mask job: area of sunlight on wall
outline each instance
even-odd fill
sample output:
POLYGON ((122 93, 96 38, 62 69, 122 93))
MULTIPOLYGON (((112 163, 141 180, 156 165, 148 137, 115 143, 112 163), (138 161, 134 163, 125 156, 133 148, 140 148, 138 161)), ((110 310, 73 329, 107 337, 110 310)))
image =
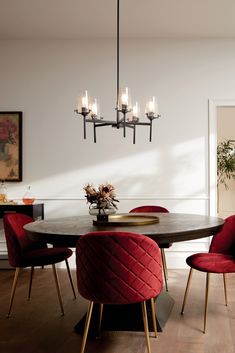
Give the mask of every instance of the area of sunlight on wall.
MULTIPOLYGON (((95 186, 99 184, 108 182, 113 184, 117 189, 120 196, 135 195, 152 195, 154 189, 152 183, 148 182, 152 178, 156 179, 159 169, 159 152, 155 150, 152 150, 147 152, 139 153, 133 156, 127 156, 117 159, 103 162, 70 171, 65 172, 38 180, 34 180, 32 189, 36 197, 41 198, 46 198, 61 197, 65 199, 68 198, 79 198, 83 197, 83 188, 86 183, 91 183, 95 186), (127 190, 127 193, 126 193, 122 190, 127 190)), ((18 189, 18 193, 17 197, 21 197, 22 190, 18 189)))
POLYGON ((181 142, 176 145, 172 147, 172 158, 177 161, 177 172, 174 176, 172 181, 173 189, 177 186, 178 190, 178 194, 184 194, 201 197, 207 197, 203 194, 203 191, 200 186, 202 183, 202 178, 205 173, 205 165, 201 159, 201 155, 205 149, 205 137, 201 137, 193 140, 181 142))
MULTIPOLYGON (((202 192, 204 167, 199 156, 202 152, 205 143, 203 138, 199 138, 177 143, 172 146, 165 148, 160 147, 134 154, 132 154, 86 166, 36 180, 32 182, 32 191, 37 200, 45 203, 46 213, 47 217, 57 217, 82 214, 88 213, 88 206, 85 199, 83 188, 86 183, 90 183, 97 187, 101 183, 111 183, 115 186, 117 193, 117 198, 121 201, 118 205, 118 212, 127 212, 132 208, 142 204, 158 204, 166 207, 172 212, 183 212, 203 214, 207 213, 207 205, 204 200, 208 197, 202 192), (168 173, 163 174, 167 164, 168 173)), ((15 194, 9 195, 15 198, 18 193, 19 200, 21 199, 23 192, 22 188, 16 190, 15 194)))

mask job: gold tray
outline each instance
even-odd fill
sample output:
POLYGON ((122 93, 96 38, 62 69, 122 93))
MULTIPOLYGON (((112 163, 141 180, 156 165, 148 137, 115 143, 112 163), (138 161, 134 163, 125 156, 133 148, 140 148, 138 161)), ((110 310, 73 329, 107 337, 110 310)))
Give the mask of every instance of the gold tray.
POLYGON ((0 202, 0 205, 17 205, 17 202, 13 201, 8 201, 4 202, 0 202))
POLYGON ((95 225, 110 226, 130 226, 147 225, 157 223, 159 223, 159 217, 155 216, 141 215, 119 214, 115 214, 117 215, 109 215, 108 217, 108 221, 103 221, 93 220, 93 224, 95 225))

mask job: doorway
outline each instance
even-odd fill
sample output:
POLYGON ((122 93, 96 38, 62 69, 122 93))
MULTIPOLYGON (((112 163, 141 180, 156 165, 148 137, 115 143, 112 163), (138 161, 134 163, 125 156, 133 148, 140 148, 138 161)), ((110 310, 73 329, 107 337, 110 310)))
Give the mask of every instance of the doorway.
POLYGON ((209 214, 212 216, 217 216, 217 211, 219 211, 219 217, 225 218, 232 214, 235 214, 235 181, 233 180, 227 182, 229 188, 227 191, 222 184, 218 189, 219 194, 217 196, 217 143, 226 139, 235 139, 235 99, 229 100, 209 100, 209 214), (219 198, 219 204, 217 201, 219 198))

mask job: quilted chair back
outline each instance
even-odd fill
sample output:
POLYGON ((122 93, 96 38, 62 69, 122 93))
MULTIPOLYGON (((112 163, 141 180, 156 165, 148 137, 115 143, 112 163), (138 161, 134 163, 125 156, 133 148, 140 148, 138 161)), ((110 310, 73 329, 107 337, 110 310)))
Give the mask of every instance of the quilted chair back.
POLYGON ((220 231, 219 231, 213 236, 209 251, 211 253, 220 253, 228 255, 235 256, 235 215, 233 215, 225 219, 225 222, 220 231))
POLYGON ((78 290, 83 297, 94 302, 106 304, 123 304, 139 302, 155 297, 162 291, 162 269, 160 249, 156 243, 151 239, 143 235, 139 234, 123 232, 93 232, 81 237, 77 243, 76 252, 77 278, 78 290))
POLYGON ((23 226, 28 223, 33 222, 33 219, 25 214, 16 213, 14 214, 5 214, 3 218, 4 227, 7 247, 8 251, 8 258, 9 262, 12 267, 19 267, 24 266, 24 253, 41 248, 47 247, 46 244, 37 241, 33 241, 28 238, 24 229, 23 230, 23 226))
POLYGON ((147 205, 145 206, 140 206, 135 208, 130 211, 130 213, 142 213, 146 212, 146 213, 150 212, 163 213, 169 213, 169 211, 165 208, 161 206, 155 206, 147 205))

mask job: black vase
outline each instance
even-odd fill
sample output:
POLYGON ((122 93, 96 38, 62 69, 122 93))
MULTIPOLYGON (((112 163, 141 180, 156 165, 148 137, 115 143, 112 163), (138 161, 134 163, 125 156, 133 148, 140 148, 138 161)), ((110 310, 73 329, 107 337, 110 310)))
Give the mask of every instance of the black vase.
POLYGON ((97 221, 100 222, 108 222, 108 215, 106 214, 97 214, 97 221))

